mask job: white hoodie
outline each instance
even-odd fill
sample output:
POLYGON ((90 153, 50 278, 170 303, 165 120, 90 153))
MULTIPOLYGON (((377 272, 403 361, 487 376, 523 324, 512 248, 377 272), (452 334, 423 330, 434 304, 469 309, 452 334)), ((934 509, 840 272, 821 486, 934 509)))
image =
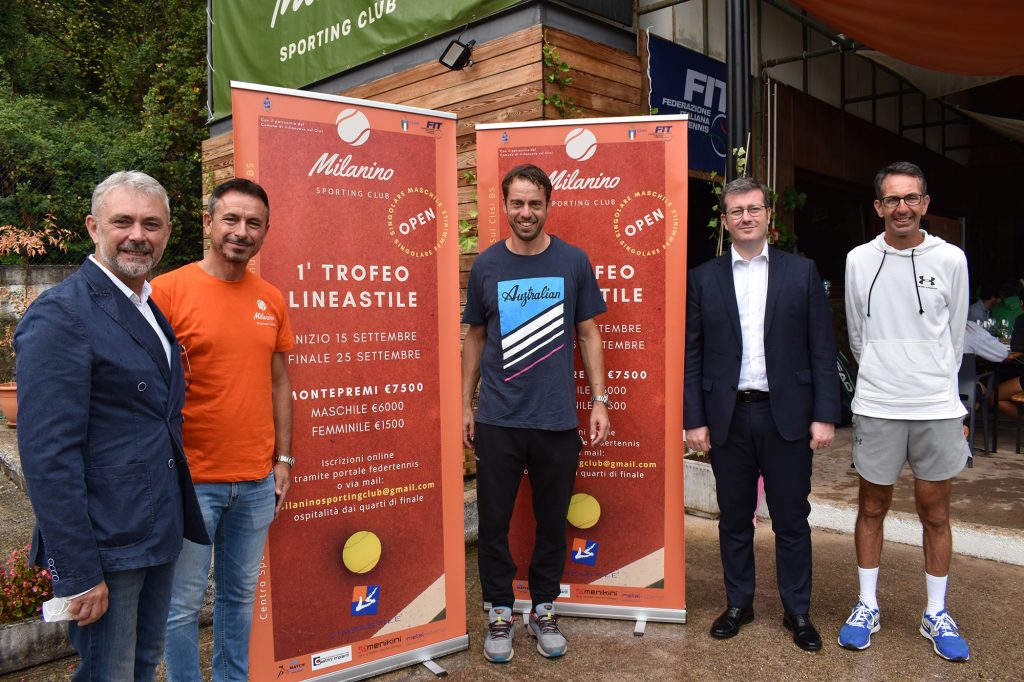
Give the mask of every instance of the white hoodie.
POLYGON ((860 366, 852 408, 853 414, 890 419, 928 420, 961 417, 967 413, 959 398, 957 374, 961 360, 969 299, 967 263, 963 251, 922 230, 924 242, 913 249, 897 250, 884 242, 884 233, 851 251, 847 256, 845 299, 851 349, 860 366))

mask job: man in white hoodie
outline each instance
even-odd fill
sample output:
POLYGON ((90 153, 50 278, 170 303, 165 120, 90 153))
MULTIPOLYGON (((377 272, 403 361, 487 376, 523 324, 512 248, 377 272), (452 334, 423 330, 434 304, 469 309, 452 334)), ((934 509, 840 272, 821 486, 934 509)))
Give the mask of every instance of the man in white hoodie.
POLYGON ((959 399, 957 376, 962 355, 969 297, 967 264, 963 251, 919 228, 930 201, 923 172, 914 164, 899 161, 881 170, 875 178, 875 210, 884 222, 884 233, 849 252, 846 267, 846 308, 851 348, 860 365, 853 406, 853 460, 860 477, 859 506, 855 535, 860 590, 859 601, 838 635, 841 647, 864 650, 880 627, 876 589, 883 539, 883 523, 891 502, 893 489, 905 462, 909 462, 915 478, 915 503, 923 528, 927 600, 920 627, 921 634, 932 641, 935 652, 947 660, 966 661, 970 650, 944 605, 952 548, 949 512, 951 480, 965 466, 970 452, 962 433, 962 419, 966 411, 959 399))

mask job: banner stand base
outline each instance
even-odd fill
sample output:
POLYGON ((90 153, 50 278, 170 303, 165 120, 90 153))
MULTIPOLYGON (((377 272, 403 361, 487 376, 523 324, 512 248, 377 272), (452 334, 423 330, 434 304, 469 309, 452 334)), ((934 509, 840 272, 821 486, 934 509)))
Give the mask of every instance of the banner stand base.
MULTIPOLYGON (((685 609, 673 609, 633 606, 624 606, 568 603, 555 601, 555 611, 559 616, 582 617, 591 617, 622 620, 633 620, 637 622, 634 632, 638 636, 642 636, 647 622, 681 623, 686 624, 687 620, 687 613, 685 609)), ((528 617, 532 606, 530 600, 516 600, 513 609, 528 617)), ((489 611, 491 604, 487 602, 482 602, 484 611, 489 611)))
POLYGON ((447 676, 447 672, 431 659, 469 649, 469 636, 466 634, 458 637, 368 663, 310 679, 325 682, 349 682, 365 679, 405 667, 422 664, 427 667, 438 676, 447 676), (440 673, 433 671, 436 666, 440 673))
POLYGON ((448 674, 446 670, 432 660, 426 660, 421 664, 437 677, 446 677, 448 674))
POLYGON ((636 621, 634 628, 633 633, 635 637, 642 637, 645 633, 646 623, 646 619, 638 618, 636 621))

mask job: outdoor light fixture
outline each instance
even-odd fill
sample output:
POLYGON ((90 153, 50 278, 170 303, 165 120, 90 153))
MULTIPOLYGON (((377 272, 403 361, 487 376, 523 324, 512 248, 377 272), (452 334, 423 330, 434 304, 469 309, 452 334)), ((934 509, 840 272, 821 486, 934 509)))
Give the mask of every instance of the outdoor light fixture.
POLYGON ((471 54, 472 49, 475 44, 476 40, 471 40, 464 44, 458 39, 453 39, 446 48, 438 61, 450 70, 460 70, 465 67, 472 65, 471 54))

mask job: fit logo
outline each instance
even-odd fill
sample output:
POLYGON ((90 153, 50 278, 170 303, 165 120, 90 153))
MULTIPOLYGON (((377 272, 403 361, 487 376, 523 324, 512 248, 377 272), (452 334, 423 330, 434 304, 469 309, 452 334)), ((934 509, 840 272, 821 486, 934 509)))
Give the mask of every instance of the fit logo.
POLYGON ((922 275, 918 277, 920 287, 926 285, 930 286, 935 286, 935 277, 927 277, 922 275))
POLYGON ((431 130, 440 131, 442 127, 442 122, 434 121, 428 121, 426 125, 426 130, 431 130))
POLYGON ((670 125, 660 125, 655 127, 655 134, 666 134, 670 133, 672 126, 670 125))

